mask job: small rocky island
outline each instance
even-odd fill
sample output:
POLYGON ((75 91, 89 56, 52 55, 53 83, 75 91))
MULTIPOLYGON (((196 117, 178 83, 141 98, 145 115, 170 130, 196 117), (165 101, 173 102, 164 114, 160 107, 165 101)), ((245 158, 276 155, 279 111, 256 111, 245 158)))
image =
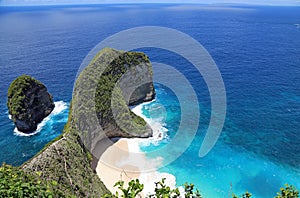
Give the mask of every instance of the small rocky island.
POLYGON ((15 79, 11 84, 8 91, 8 99, 7 104, 10 115, 18 130, 25 133, 29 133, 34 131, 37 129, 37 125, 46 117, 51 113, 55 106, 53 102, 52 96, 48 92, 46 86, 39 81, 27 75, 22 75, 15 79))

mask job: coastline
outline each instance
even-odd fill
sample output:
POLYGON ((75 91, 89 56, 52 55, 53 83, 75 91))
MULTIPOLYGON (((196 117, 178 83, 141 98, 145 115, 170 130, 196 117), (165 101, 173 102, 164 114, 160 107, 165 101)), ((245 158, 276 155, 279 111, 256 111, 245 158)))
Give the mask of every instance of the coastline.
MULTIPOLYGON (((37 129, 34 131, 30 133, 24 133, 18 130, 16 126, 14 129, 14 135, 19 136, 29 137, 35 135, 43 130, 43 127, 55 116, 68 109, 68 103, 67 103, 63 101, 56 101, 54 102, 55 106, 52 112, 46 117, 37 125, 37 129)), ((11 115, 9 114, 8 116, 11 121, 11 115)))
POLYGON ((108 189, 113 193, 119 190, 115 186, 114 188, 114 184, 120 180, 125 182, 126 184, 133 179, 139 179, 140 183, 144 184, 144 188, 142 192, 142 196, 148 195, 154 193, 155 186, 155 182, 161 181, 162 178, 166 178, 165 183, 172 188, 176 188, 176 179, 174 175, 168 173, 162 172, 157 171, 157 167, 162 163, 162 158, 151 159, 147 159, 146 154, 140 150, 140 144, 147 145, 151 143, 156 144, 167 136, 165 135, 166 129, 160 123, 156 122, 152 122, 151 119, 145 117, 142 113, 142 106, 148 103, 144 103, 134 107, 132 110, 133 112, 143 118, 151 127, 153 131, 153 137, 148 138, 144 139, 136 138, 122 138, 120 139, 106 150, 102 155, 97 165, 96 170, 97 174, 108 189))

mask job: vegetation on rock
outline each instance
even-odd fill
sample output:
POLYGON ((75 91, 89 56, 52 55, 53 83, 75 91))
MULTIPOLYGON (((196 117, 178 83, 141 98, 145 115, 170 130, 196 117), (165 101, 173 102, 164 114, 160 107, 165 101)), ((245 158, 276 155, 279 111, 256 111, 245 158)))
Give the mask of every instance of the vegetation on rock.
MULTIPOLYGON (((72 115, 75 127, 81 132, 80 135, 85 146, 91 151, 101 146, 99 143, 103 137, 148 137, 152 136, 152 129, 143 119, 132 112, 129 108, 130 103, 152 100, 155 95, 154 88, 152 81, 152 70, 150 62, 148 58, 145 54, 137 52, 128 52, 105 48, 100 51, 89 64, 80 74, 76 81, 73 93, 73 102, 74 106, 72 115), (148 85, 138 92, 133 92, 130 96, 131 90, 135 84, 138 84, 144 80, 140 78, 142 75, 146 78, 151 81, 148 85), (120 82, 127 74, 127 78, 124 81, 120 82)), ((100 156, 95 155, 95 151, 93 154, 98 160, 100 156)))
POLYGON ((50 186, 56 186, 57 184, 55 181, 46 183, 39 179, 38 173, 35 174, 35 176, 28 174, 16 167, 8 166, 10 165, 3 164, 0 168, 0 197, 51 197, 55 194, 62 196, 63 194, 62 192, 58 190, 52 191, 50 186))
MULTIPOLYGON (((72 124, 72 107, 71 105, 68 121, 64 129, 64 133, 46 146, 43 150, 30 160, 23 164, 21 168, 28 174, 32 174, 36 172, 40 172, 40 178, 44 181, 53 181, 58 184, 55 186, 50 186, 51 191, 62 191, 65 197, 98 197, 98 196, 109 192, 91 167, 91 162, 90 155, 83 145, 77 131, 72 124)), ((54 194, 53 197, 61 197, 60 195, 54 194)))
MULTIPOLYGON (((144 64, 151 64, 148 58, 145 54, 137 52, 120 52, 119 51, 120 55, 107 65, 98 83, 95 95, 96 112, 100 122, 100 125, 105 128, 107 124, 113 125, 115 129, 119 128, 125 133, 131 132, 128 136, 135 137, 145 132, 143 127, 146 126, 146 122, 142 118, 131 112, 128 107, 129 103, 125 100, 123 92, 126 92, 119 87, 118 82, 122 76, 127 70, 134 69, 137 65, 144 64), (112 104, 115 108, 114 111, 118 113, 114 116, 112 110, 112 104), (116 121, 117 120, 122 121, 122 126, 120 127, 116 121)), ((149 85, 149 89, 146 91, 153 89, 153 86, 149 85)), ((150 68, 148 72, 153 72, 150 68)), ((118 136, 119 134, 115 135, 118 136)))
POLYGON ((11 115, 13 120, 19 131, 26 132, 31 132, 37 129, 37 124, 41 122, 44 118, 50 114, 54 107, 52 96, 47 92, 47 88, 39 81, 27 75, 22 75, 15 79, 11 84, 8 91, 8 98, 7 105, 9 110, 9 114, 11 115))

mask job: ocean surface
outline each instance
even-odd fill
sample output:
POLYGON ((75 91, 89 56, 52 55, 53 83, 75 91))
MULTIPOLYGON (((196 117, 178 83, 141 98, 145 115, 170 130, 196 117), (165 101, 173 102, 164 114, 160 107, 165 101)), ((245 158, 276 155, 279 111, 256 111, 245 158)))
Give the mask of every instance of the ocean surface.
MULTIPOLYGON (((178 159, 158 170, 175 175, 178 187, 187 181, 194 183, 200 190, 204 197, 230 197, 232 192, 239 193, 250 191, 255 197, 262 198, 275 196, 280 187, 287 183, 293 184, 300 189, 300 35, 300 7, 226 6, 176 5, 163 4, 136 5, 77 6, 19 7, 0 7, 0 117, 0 162, 16 165, 20 165, 33 156, 46 144, 61 133, 67 118, 74 81, 81 62, 91 49, 105 38, 120 31, 139 26, 162 26, 176 29, 190 35, 206 48, 216 63, 224 80, 227 98, 227 112, 225 125, 216 145, 209 154, 202 158, 197 156, 208 126, 211 114, 209 91, 203 78, 185 58, 169 51, 153 48, 142 48, 137 50, 146 52, 152 61, 167 64, 180 71, 191 84, 198 97, 201 116, 197 133, 188 149, 178 159), (9 117, 6 105, 8 85, 20 74, 31 75, 45 84, 56 102, 56 109, 40 126, 33 136, 25 136, 17 132, 9 117)), ((143 115, 162 125, 163 139, 140 147, 149 158, 156 158, 149 152, 161 148, 172 141, 180 124, 181 112, 178 94, 188 102, 189 93, 175 93, 163 84, 155 83, 157 95, 155 101, 142 105, 143 115)), ((184 85, 174 78, 168 80, 179 87, 184 85)), ((161 157, 168 159, 172 154, 171 150, 169 153, 161 153, 161 157)), ((154 67, 154 75, 161 72, 159 67, 154 67)), ((190 107, 190 112, 195 109, 190 107)))

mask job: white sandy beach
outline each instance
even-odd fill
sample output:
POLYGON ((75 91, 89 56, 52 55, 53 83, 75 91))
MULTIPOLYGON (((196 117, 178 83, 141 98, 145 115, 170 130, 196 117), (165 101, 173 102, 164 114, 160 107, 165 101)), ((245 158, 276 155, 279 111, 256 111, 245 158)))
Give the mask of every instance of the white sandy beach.
MULTIPOLYGON (((175 187, 176 183, 176 180, 174 176, 170 174, 157 172, 156 169, 163 160, 159 158, 155 159, 147 159, 145 154, 139 150, 139 143, 146 143, 150 141, 160 141, 156 139, 162 135, 159 135, 161 126, 157 124, 149 123, 149 120, 146 120, 151 126, 154 132, 153 137, 146 139, 141 139, 135 138, 131 139, 123 138, 119 140, 114 144, 107 149, 102 155, 99 161, 97 166, 96 171, 98 175, 107 188, 113 193, 117 191, 117 187, 113 187, 116 182, 121 180, 127 183, 133 179, 139 179, 140 183, 144 183, 144 189, 141 195, 147 195, 154 192, 155 186, 155 182, 159 182, 162 178, 166 178, 166 182, 170 187, 175 187)), ((139 108, 142 108, 139 106, 132 110, 138 115, 142 116, 139 108)))

